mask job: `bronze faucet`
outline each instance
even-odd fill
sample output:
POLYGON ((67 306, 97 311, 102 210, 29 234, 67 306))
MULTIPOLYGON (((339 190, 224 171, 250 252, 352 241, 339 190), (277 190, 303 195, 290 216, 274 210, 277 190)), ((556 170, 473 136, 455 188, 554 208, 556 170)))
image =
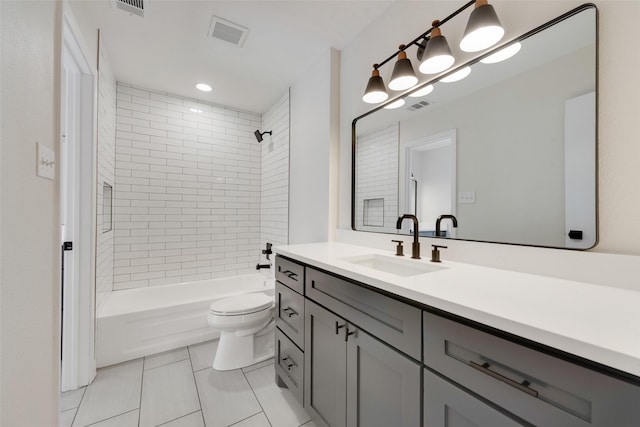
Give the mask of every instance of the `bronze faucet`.
POLYGON ((412 254, 411 259, 420 259, 420 257, 419 229, 418 220, 416 216, 411 214, 404 214, 403 216, 399 217, 396 224, 396 228, 400 231, 402 222, 405 219, 412 219, 414 224, 414 237, 412 245, 412 254))

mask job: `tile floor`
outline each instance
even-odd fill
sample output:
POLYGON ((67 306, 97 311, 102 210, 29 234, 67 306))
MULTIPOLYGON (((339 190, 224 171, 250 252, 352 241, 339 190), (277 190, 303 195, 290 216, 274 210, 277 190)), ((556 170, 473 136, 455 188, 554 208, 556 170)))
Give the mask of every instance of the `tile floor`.
POLYGON ((217 346, 217 341, 210 341, 99 369, 95 381, 89 386, 62 394, 60 409, 60 427, 220 427, 316 427, 289 391, 276 386, 273 359, 246 368, 223 372, 211 369, 212 358, 217 346))

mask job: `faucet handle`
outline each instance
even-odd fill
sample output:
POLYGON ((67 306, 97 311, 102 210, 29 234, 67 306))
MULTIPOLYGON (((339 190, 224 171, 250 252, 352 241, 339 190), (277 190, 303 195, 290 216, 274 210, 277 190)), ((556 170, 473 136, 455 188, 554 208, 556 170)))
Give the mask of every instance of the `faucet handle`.
POLYGON ((437 262, 437 263, 441 262, 439 249, 446 249, 447 247, 448 246, 437 245, 433 244, 435 245, 432 245, 432 256, 430 261, 433 262, 437 262))
POLYGON ((397 243, 396 250, 396 256, 404 256, 403 251, 403 241, 401 240, 391 240, 392 242, 397 243))

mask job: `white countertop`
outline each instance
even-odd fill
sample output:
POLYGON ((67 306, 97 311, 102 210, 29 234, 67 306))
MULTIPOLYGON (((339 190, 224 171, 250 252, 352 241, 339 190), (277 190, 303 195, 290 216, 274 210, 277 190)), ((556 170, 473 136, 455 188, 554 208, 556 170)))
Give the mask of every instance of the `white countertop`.
MULTIPOLYGON (((441 254, 443 270, 408 277, 402 277, 346 262, 343 258, 371 254, 379 254, 394 257, 393 247, 388 251, 336 242, 281 246, 274 249, 277 253, 377 288, 481 323, 640 377, 640 292, 478 266, 446 261, 446 250, 441 254)), ((421 260, 412 260, 408 255, 402 259, 410 262, 430 264, 430 247, 421 260)))

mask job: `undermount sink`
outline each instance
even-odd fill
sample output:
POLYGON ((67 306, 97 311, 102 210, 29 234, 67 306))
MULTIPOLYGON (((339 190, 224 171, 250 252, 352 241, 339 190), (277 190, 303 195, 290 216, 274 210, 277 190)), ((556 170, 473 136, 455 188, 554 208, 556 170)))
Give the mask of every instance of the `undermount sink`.
POLYGON ((399 276, 406 277, 414 276, 424 274, 441 270, 445 268, 434 264, 428 264, 417 260, 407 259, 399 257, 376 254, 365 255, 341 258, 341 260, 352 264, 369 268, 375 270, 392 274, 399 276))

